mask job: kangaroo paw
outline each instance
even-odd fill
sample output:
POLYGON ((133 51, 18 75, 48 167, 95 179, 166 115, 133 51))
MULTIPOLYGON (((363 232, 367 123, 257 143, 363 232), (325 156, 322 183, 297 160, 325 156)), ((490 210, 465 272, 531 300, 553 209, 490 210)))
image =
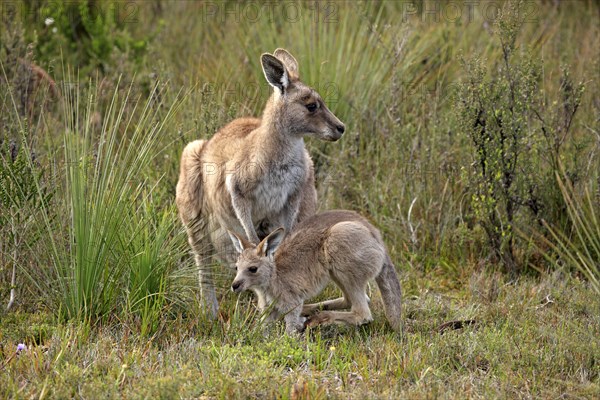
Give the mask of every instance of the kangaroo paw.
POLYGON ((330 323, 331 321, 330 315, 326 312, 319 312, 307 318, 305 324, 306 327, 313 327, 319 325, 330 323))

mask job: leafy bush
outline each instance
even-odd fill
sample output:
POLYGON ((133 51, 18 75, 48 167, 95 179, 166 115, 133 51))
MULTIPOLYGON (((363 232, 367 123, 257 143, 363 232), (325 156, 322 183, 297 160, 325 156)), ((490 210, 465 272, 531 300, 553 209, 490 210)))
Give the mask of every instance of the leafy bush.
POLYGON ((71 65, 77 65, 83 74, 93 73, 97 68, 104 73, 113 68, 120 55, 125 54, 138 68, 143 62, 147 47, 155 32, 147 32, 145 37, 134 38, 127 27, 140 17, 134 14, 138 7, 136 3, 108 2, 80 0, 64 2, 38 0, 19 4, 22 9, 17 17, 23 17, 24 23, 34 28, 28 35, 29 40, 37 41, 36 54, 42 64, 53 64, 62 53, 65 62, 71 65))
POLYGON ((522 260, 517 259, 515 252, 515 229, 519 224, 526 225, 552 215, 557 215, 562 206, 556 202, 558 189, 548 177, 553 175, 562 156, 563 145, 570 137, 573 118, 580 104, 584 85, 574 85, 565 68, 560 83, 561 106, 559 111, 546 120, 544 115, 552 113, 547 111, 541 85, 541 68, 525 49, 518 55, 517 36, 524 22, 523 2, 506 4, 496 24, 496 34, 501 43, 502 60, 494 69, 491 77, 487 77, 482 61, 477 58, 462 61, 466 77, 459 90, 456 111, 460 129, 470 138, 474 161, 466 171, 471 191, 471 202, 476 218, 485 230, 492 250, 508 271, 514 273, 523 267, 522 260))
MULTIPOLYGON (((13 140, 9 143, 0 143, 0 230, 3 240, 0 244, 0 272, 4 271, 5 265, 12 265, 10 284, 10 298, 6 308, 9 309, 13 306, 16 299, 17 281, 17 268, 27 270, 29 250, 40 238, 40 232, 36 230, 40 209, 48 208, 54 191, 44 181, 44 170, 35 162, 35 158, 24 140, 19 147, 13 140), (10 261, 5 264, 4 260, 7 254, 10 261)), ((22 135, 27 138, 27 133, 22 135)))

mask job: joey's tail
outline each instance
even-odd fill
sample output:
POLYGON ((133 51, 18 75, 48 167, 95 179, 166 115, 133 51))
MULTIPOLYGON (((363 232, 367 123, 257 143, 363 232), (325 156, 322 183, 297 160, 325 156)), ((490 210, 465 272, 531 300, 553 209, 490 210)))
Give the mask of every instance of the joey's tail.
POLYGON ((381 293, 385 309, 385 313, 388 320, 393 329, 398 332, 402 330, 402 317, 401 313, 402 295, 400 283, 394 266, 388 254, 386 256, 386 260, 380 273, 375 279, 381 293))

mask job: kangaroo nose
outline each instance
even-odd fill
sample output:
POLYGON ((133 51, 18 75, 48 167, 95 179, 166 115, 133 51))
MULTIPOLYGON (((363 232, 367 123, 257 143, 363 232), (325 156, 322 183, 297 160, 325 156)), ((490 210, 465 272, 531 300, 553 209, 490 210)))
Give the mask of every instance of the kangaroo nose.
POLYGON ((343 125, 338 125, 336 128, 339 133, 342 134, 345 132, 345 126, 343 125))
POLYGON ((231 287, 232 289, 232 291, 236 292, 239 288, 241 286, 241 282, 234 282, 231 287))

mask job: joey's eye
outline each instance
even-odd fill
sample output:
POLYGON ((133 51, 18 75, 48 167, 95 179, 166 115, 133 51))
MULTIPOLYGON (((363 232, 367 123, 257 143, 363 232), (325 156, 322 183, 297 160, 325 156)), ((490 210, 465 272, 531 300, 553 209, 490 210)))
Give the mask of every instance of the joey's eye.
POLYGON ((313 112, 316 111, 317 107, 317 103, 310 103, 306 105, 306 107, 309 112, 313 112))
POLYGON ((258 268, 255 266, 249 268, 249 272, 254 274, 255 273, 256 273, 258 268))

